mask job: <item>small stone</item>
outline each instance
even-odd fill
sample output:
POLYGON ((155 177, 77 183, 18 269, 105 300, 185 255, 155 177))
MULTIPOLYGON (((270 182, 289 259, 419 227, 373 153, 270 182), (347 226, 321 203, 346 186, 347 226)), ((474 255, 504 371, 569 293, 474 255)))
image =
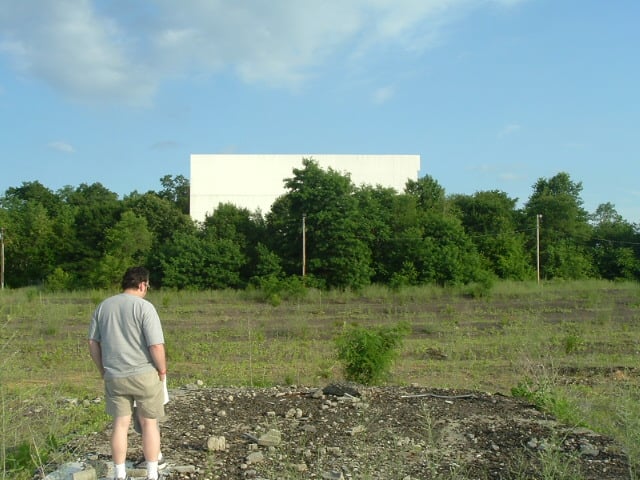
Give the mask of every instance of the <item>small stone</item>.
POLYGON ((197 471, 195 466, 191 465, 186 465, 184 466, 176 466, 172 467, 172 470, 178 473, 194 473, 197 471))
POLYGON ((587 442, 586 442, 580 446, 580 454, 584 456, 591 456, 595 457, 599 455, 599 449, 587 442))
POLYGON ((367 429, 362 425, 358 425, 348 430, 349 435, 355 435, 363 432, 367 429))
POLYGON ((296 409, 294 408, 292 408, 288 410, 285 415, 286 418, 294 418, 296 414, 296 409))
POLYGON ((253 452, 248 455, 246 459, 246 460, 248 464, 254 464, 262 462, 264 460, 264 456, 261 452, 257 451, 259 452, 253 452))
POLYGON ((326 450, 327 452, 332 454, 335 456, 340 456, 342 455, 342 451, 340 447, 327 447, 326 450))
POLYGON ((329 472, 324 472, 321 477, 325 480, 344 480, 344 475, 339 471, 327 471, 329 472))
POLYGON ((261 436, 258 441, 258 445, 267 447, 272 446, 278 446, 281 442, 281 432, 272 428, 271 430, 261 436))
POLYGON ((207 442, 207 449, 210 451, 224 451, 226 448, 226 440, 224 436, 210 436, 207 442))
POLYGON ((91 467, 81 471, 73 473, 71 478, 73 479, 71 480, 97 480, 97 476, 96 471, 95 469, 91 467))

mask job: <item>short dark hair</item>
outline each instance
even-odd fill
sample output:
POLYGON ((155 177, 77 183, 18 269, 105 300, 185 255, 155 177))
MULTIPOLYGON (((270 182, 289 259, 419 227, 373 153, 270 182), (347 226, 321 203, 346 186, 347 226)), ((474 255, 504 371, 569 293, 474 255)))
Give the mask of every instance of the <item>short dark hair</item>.
POLYGON ((139 284, 144 282, 148 282, 149 278, 149 271, 145 267, 139 266, 128 268, 122 279, 121 285, 123 290, 133 288, 137 288, 139 284))

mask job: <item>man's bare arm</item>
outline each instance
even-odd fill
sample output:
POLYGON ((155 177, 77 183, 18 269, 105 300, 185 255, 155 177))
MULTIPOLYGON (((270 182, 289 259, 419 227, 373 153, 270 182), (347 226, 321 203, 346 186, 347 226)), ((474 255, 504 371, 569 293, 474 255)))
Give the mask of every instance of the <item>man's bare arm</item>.
POLYGON ((88 342, 89 346, 90 355, 93 361, 97 367, 102 377, 104 377, 104 369, 102 361, 101 349, 101 345, 98 341, 90 339, 88 342))
POLYGON ((149 346, 149 350, 155 366, 158 372, 160 379, 164 380, 167 370, 166 358, 165 353, 165 348, 164 344, 157 344, 149 346))

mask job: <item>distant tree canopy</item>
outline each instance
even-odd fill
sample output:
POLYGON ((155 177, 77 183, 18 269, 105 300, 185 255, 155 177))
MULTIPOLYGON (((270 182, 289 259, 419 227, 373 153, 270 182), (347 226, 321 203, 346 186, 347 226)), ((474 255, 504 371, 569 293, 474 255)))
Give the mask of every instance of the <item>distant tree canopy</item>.
POLYGON ((126 266, 144 263, 152 272, 152 282, 159 287, 183 289, 264 288, 299 288, 304 266, 304 285, 325 289, 358 289, 372 283, 395 287, 421 284, 458 285, 502 279, 520 280, 535 279, 539 252, 542 279, 569 279, 592 278, 640 280, 640 226, 624 220, 610 203, 601 204, 592 214, 583 209, 581 182, 574 182, 566 172, 538 180, 522 209, 502 191, 480 191, 471 195, 449 194, 430 176, 408 181, 403 192, 379 186, 355 186, 349 175, 322 168, 313 159, 302 159, 301 167, 293 169, 291 178, 282 179, 285 190, 265 215, 229 204, 219 204, 203 222, 194 222, 189 215, 189 181, 182 176, 164 175, 159 192, 132 193, 122 199, 99 183, 68 186, 54 192, 37 181, 10 188, 0 198, 0 227, 4 227, 5 285, 12 288, 35 285, 51 289, 116 288, 126 266))

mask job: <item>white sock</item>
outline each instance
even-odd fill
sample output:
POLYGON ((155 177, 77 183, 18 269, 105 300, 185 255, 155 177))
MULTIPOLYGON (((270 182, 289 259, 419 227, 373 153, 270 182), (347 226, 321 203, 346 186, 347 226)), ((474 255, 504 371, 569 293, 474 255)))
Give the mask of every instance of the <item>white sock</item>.
POLYGON ((147 478, 153 480, 159 479, 158 478, 158 462, 156 461, 153 462, 149 461, 147 463, 147 478))
POLYGON ((159 452, 158 459, 158 461, 161 461, 163 457, 162 452, 159 452))
POLYGON ((127 475, 126 474, 126 469, 125 464, 115 464, 115 475, 117 479, 125 479, 127 475))

